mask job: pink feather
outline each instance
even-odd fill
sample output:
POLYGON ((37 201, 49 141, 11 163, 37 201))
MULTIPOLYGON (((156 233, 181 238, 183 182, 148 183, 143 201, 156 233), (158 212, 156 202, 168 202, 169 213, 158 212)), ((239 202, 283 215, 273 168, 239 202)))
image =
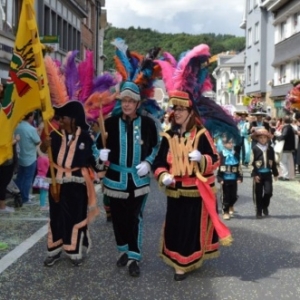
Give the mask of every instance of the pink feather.
POLYGON ((185 86, 184 82, 187 80, 186 77, 186 73, 188 66, 189 63, 192 58, 202 55, 205 56, 210 56, 209 48, 208 45, 204 44, 200 44, 188 52, 178 63, 176 70, 174 74, 174 88, 176 89, 180 89, 184 86, 185 86))
POLYGON ((86 54, 86 59, 78 65, 79 80, 80 82, 81 89, 79 93, 79 101, 84 102, 91 94, 93 88, 94 72, 94 65, 93 52, 91 51, 87 51, 86 54))
POLYGON ((45 65, 48 81, 50 92, 51 100, 53 105, 61 105, 66 102, 67 102, 69 98, 68 97, 67 91, 63 78, 57 65, 52 59, 49 55, 44 58, 45 65))
POLYGON ((176 59, 173 56, 173 55, 168 52, 164 52, 163 54, 164 60, 169 62, 172 66, 172 67, 176 68, 177 64, 177 63, 176 59))
POLYGON ((174 89, 173 75, 175 70, 175 69, 169 62, 160 60, 155 60, 155 64, 156 63, 160 66, 161 70, 162 77, 167 91, 175 90, 174 89))

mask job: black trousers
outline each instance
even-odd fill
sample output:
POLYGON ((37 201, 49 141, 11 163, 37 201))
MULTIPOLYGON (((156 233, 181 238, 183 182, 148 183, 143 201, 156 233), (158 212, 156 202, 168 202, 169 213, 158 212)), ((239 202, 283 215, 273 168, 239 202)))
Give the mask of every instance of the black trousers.
POLYGON ((237 193, 237 181, 235 180, 224 180, 224 182, 222 186, 223 193, 222 198, 222 208, 224 213, 228 213, 229 211, 229 207, 233 207, 236 202, 238 198, 237 193))
POLYGON ((258 176, 260 177, 260 182, 256 183, 254 179, 253 184, 253 198, 256 211, 257 214, 261 214, 263 209, 269 207, 270 203, 270 198, 271 200, 273 190, 272 175, 271 173, 262 173, 258 176))
POLYGON ((141 257, 142 238, 143 234, 142 232, 143 228, 143 212, 146 201, 148 194, 136 197, 134 195, 133 190, 127 199, 124 199, 109 197, 112 220, 116 243, 117 243, 117 248, 119 252, 127 252, 129 259, 140 261, 141 257))

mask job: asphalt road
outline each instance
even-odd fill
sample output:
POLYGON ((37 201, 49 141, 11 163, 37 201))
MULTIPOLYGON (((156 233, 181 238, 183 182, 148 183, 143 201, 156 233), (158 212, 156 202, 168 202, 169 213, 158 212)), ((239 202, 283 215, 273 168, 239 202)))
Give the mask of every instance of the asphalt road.
MULTIPOLYGON (((156 183, 152 181, 152 190, 149 196, 144 215, 144 235, 143 260, 141 264, 141 275, 138 279, 130 277, 126 268, 119 269, 115 266, 117 255, 111 223, 107 223, 104 212, 91 226, 92 248, 81 267, 73 267, 66 256, 50 269, 43 266, 46 250, 47 213, 41 213, 37 205, 24 208, 8 216, 0 215, 0 240, 9 243, 9 250, 0 251, 0 299, 19 300, 92 300, 96 299, 113 300, 184 300, 202 299, 215 300, 237 300, 300 299, 300 254, 299 231, 300 207, 299 194, 300 182, 275 182, 274 187, 274 195, 271 201, 270 216, 261 220, 256 220, 252 200, 251 181, 249 177, 249 169, 244 169, 244 181, 239 187, 239 199, 236 205, 236 217, 226 222, 231 230, 235 241, 232 247, 222 247, 220 258, 205 261, 201 268, 189 274, 186 280, 179 282, 173 281, 173 270, 159 259, 158 250, 161 228, 165 212, 165 195, 158 190, 156 183)), ((99 194, 99 203, 102 203, 101 194, 99 194)))

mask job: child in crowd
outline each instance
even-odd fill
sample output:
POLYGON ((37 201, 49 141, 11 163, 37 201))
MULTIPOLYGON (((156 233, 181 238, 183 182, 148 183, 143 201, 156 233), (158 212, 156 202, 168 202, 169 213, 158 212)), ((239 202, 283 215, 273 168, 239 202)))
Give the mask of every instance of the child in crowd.
POLYGON ((273 189, 272 176, 273 175, 275 180, 277 180, 279 174, 276 166, 274 149, 271 147, 269 142, 272 136, 268 130, 263 128, 261 129, 257 129, 250 137, 258 142, 252 149, 253 163, 252 162, 253 169, 251 175, 253 178, 253 199, 256 211, 256 218, 261 219, 263 214, 268 217, 269 213, 268 207, 269 207, 273 189))
POLYGON ((234 213, 234 205, 238 199, 237 190, 237 184, 242 182, 243 178, 242 170, 240 164, 239 159, 240 153, 234 149, 234 145, 233 140, 226 137, 222 137, 223 147, 219 152, 220 160, 220 164, 217 175, 217 181, 221 184, 222 188, 222 198, 223 220, 230 220, 234 213))
POLYGON ((40 191, 40 209, 43 211, 48 211, 49 209, 47 203, 49 184, 45 179, 46 179, 46 175, 49 167, 49 157, 44 154, 42 154, 38 156, 37 161, 37 174, 34 180, 33 185, 34 188, 38 188, 40 191))

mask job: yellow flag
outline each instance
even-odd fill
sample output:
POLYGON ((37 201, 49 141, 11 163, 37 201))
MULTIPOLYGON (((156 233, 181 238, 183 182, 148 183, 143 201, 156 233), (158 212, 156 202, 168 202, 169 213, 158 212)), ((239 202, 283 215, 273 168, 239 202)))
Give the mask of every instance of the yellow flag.
POLYGON ((21 11, 13 54, 10 66, 9 75, 3 101, 0 107, 0 164, 12 157, 12 143, 13 133, 16 127, 26 114, 34 110, 38 109, 42 111, 43 119, 48 120, 52 118, 54 113, 51 103, 49 90, 44 63, 42 51, 42 45, 40 42, 34 10, 34 0, 23 0, 22 9, 21 11))

